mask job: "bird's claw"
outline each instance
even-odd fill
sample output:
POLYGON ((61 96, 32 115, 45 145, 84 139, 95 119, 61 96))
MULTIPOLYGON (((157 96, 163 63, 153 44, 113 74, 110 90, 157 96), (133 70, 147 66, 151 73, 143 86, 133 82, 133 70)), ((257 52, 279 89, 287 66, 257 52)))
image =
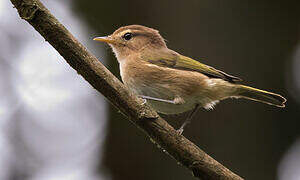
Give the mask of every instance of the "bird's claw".
POLYGON ((147 102, 147 100, 142 98, 143 102, 142 101, 142 105, 145 105, 147 102))
POLYGON ((183 135, 182 134, 184 130, 183 128, 178 128, 180 129, 176 130, 179 135, 183 135))

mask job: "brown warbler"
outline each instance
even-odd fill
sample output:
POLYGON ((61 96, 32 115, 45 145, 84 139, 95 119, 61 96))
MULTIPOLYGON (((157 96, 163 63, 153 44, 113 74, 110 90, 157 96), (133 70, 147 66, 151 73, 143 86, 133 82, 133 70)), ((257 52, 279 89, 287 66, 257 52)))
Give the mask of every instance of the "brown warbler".
POLYGON ((199 107, 203 107, 206 109, 212 109, 215 104, 224 99, 229 98, 244 98, 284 108, 286 99, 280 95, 236 83, 242 80, 241 79, 223 72, 212 67, 208 66, 188 57, 182 55, 172 50, 168 49, 164 40, 157 30, 139 25, 130 25, 118 29, 112 34, 108 36, 94 38, 94 40, 108 43, 111 47, 120 65, 120 72, 122 80, 126 86, 137 94, 142 98, 148 101, 153 108, 160 113, 165 114, 176 114, 191 110, 190 114, 179 130, 181 134, 184 127, 191 119, 199 107))

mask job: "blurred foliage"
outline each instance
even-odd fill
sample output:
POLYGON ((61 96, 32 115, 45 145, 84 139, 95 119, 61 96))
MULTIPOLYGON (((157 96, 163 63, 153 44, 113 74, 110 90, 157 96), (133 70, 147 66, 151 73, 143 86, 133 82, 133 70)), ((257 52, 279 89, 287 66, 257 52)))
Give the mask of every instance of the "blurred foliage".
MULTIPOLYGON (((247 179, 275 179, 278 162, 291 143, 300 135, 299 129, 300 121, 299 104, 288 94, 286 83, 290 77, 291 54, 299 39, 300 1, 242 1, 202 0, 178 1, 166 0, 142 1, 138 0, 126 1, 119 0, 111 1, 102 1, 92 0, 88 1, 78 0, 74 2, 74 12, 78 13, 93 28, 101 35, 110 34, 120 26, 132 24, 140 24, 159 29, 163 37, 167 39, 168 46, 172 49, 244 79, 244 83, 263 89, 272 90, 287 97, 288 103, 284 110, 245 100, 227 100, 217 105, 215 110, 207 112, 203 111, 199 112, 192 125, 187 128, 184 135, 193 141, 214 158, 241 176, 247 179)), ((147 138, 144 134, 127 121, 115 109, 111 107, 111 118, 109 122, 104 164, 111 172, 113 179, 141 179, 145 180, 160 179, 194 179, 185 169, 180 167, 170 158, 157 149, 147 138)), ((108 67, 114 74, 118 75, 118 63, 111 53, 107 50, 110 53, 108 67)), ((182 122, 184 115, 168 117, 169 122, 178 126, 182 122)))

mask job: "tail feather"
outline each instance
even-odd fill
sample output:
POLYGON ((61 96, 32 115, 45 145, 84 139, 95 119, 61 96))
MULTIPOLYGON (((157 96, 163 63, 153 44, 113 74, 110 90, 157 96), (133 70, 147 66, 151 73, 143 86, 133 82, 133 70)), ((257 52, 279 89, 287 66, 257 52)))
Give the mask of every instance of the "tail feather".
POLYGON ((238 96, 248 99, 252 100, 257 101, 271 105, 273 105, 279 107, 285 107, 285 105, 286 99, 283 97, 281 95, 254 88, 248 86, 240 85, 239 84, 238 92, 238 96))

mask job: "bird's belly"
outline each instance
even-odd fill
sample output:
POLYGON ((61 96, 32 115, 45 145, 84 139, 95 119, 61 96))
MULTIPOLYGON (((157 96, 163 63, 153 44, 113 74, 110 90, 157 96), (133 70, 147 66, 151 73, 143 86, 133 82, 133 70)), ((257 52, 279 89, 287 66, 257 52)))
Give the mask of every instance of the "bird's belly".
POLYGON ((189 103, 191 102, 180 104, 174 104, 162 102, 151 100, 147 100, 148 103, 158 112, 164 114, 177 114, 185 112, 190 110, 194 108, 196 104, 197 103, 189 103))
POLYGON ((182 103, 175 104, 153 100, 147 100, 147 104, 148 103, 158 112, 164 114, 177 114, 185 112, 190 110, 194 108, 196 104, 196 101, 192 99, 186 99, 178 94, 174 93, 168 86, 161 84, 149 84, 145 85, 141 84, 136 85, 138 84, 131 85, 133 84, 127 84, 128 87, 132 90, 139 95, 147 96, 160 99, 173 101, 176 97, 180 97, 182 98, 184 102, 182 103))

